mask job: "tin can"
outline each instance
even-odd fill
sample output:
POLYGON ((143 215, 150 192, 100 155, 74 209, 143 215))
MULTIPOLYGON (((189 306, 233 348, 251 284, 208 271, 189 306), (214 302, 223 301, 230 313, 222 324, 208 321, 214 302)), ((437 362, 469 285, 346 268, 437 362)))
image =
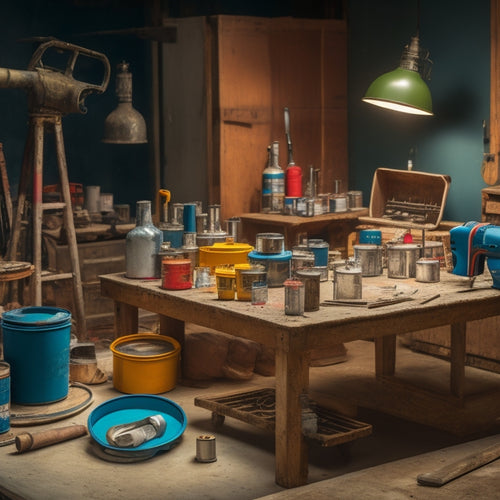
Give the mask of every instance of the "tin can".
POLYGON ((397 245, 391 245, 387 247, 387 274, 388 278, 415 278, 416 274, 416 262, 420 257, 421 247, 416 244, 399 244, 397 245))
POLYGON ((196 444, 196 461, 203 463, 209 463, 217 461, 216 454, 216 440, 215 436, 211 435, 202 435, 197 437, 196 444))
POLYGON ((284 287, 285 295, 285 315, 303 315, 304 311, 305 299, 305 289, 304 284, 302 281, 295 279, 288 279, 283 283, 284 287))
POLYGON ((268 287, 266 282, 253 281, 252 284, 252 296, 251 301, 252 305, 263 305, 267 303, 268 297, 268 287))
POLYGON ((427 258, 431 258, 439 260, 441 267, 445 267, 444 248, 442 241, 425 241, 423 248, 423 253, 422 257, 427 258))
POLYGON ((218 297, 219 300, 235 300, 235 272, 234 267, 225 267, 221 266, 216 268, 215 272, 218 297))
POLYGON ((319 310, 320 296, 320 284, 321 272, 313 269, 304 269, 302 270, 297 270, 296 274, 297 278, 304 283, 304 311, 307 312, 315 311, 319 310))
POLYGON ((428 282, 426 283, 439 282, 440 280, 440 262, 438 259, 428 258, 422 258, 416 261, 416 281, 421 282, 428 282))
POLYGON ((10 367, 9 363, 0 360, 0 434, 7 432, 10 428, 10 367))
POLYGON ((237 300, 246 301, 252 301, 252 286, 254 282, 266 282, 267 276, 264 266, 250 266, 249 264, 247 268, 240 268, 235 265, 236 277, 236 282, 237 300))
POLYGON ((362 191, 348 191, 347 194, 348 206, 349 210, 359 210, 363 208, 363 198, 362 200, 363 195, 362 191))
POLYGON ((346 266, 336 268, 335 273, 334 290, 333 299, 362 299, 362 277, 361 268, 357 267, 346 266))
POLYGON ((362 244, 358 245, 354 245, 354 257, 361 267, 362 275, 366 277, 373 276, 377 276, 381 275, 383 271, 382 258, 382 247, 378 245, 368 244, 362 244))
POLYGON ((169 290, 179 290, 192 288, 191 265, 191 260, 187 259, 178 259, 164 258, 162 262, 162 275, 161 279, 162 283, 161 288, 169 290))

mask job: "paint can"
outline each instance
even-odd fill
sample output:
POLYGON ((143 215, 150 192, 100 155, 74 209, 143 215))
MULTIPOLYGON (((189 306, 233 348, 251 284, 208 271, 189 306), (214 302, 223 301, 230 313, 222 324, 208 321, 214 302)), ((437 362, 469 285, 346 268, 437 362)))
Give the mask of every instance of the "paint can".
POLYGON ((192 288, 191 265, 191 260, 182 258, 180 259, 164 258, 162 262, 161 283, 161 288, 168 290, 179 290, 192 288))
POLYGON ((420 257, 421 249, 420 245, 407 243, 409 244, 400 244, 387 246, 387 274, 388 278, 400 278, 404 279, 409 278, 415 278, 416 274, 416 262, 420 257))
POLYGON ((253 282, 266 282, 267 276, 264 266, 251 266, 248 264, 244 264, 240 265, 235 265, 235 276, 237 300, 244 301, 252 301, 252 286, 253 282))
POLYGON ((314 266, 315 258, 314 253, 308 250, 307 247, 301 247, 294 247, 292 250, 292 256, 291 263, 292 275, 295 275, 298 270, 307 268, 311 268, 314 266))
POLYGON ((103 212, 113 212, 114 210, 114 198, 112 193, 101 193, 100 196, 100 211, 103 212))
POLYGON ((216 282, 218 297, 219 300, 235 300, 235 271, 233 266, 220 266, 215 269, 216 282))
POLYGON ((423 253, 422 258, 431 258, 439 260, 441 267, 445 267, 444 250, 443 241, 425 241, 423 248, 423 253))
POLYGON ((267 303, 268 297, 268 287, 266 282, 262 281, 253 281, 252 284, 252 296, 251 301, 252 305, 263 305, 267 303))
POLYGON ((335 269, 335 275, 333 299, 362 299, 362 277, 361 268, 347 265, 343 267, 339 267, 335 269))
POLYGON ((366 244, 362 244, 358 245, 354 245, 354 258, 359 264, 361 268, 362 274, 363 277, 377 276, 381 275, 383 271, 382 258, 382 247, 378 245, 366 244))
POLYGON ((328 257, 329 247, 328 243, 321 239, 308 239, 308 249, 313 252, 315 257, 315 261, 314 266, 328 266, 328 257))
POLYGON ((264 265, 267 275, 267 284, 269 288, 283 286, 284 281, 290 277, 290 267, 292 252, 290 251, 285 251, 280 254, 262 254, 255 251, 248 252, 248 259, 251 265, 264 265))
POLYGON ((264 254, 281 254, 285 250, 284 235, 279 233, 260 233, 256 235, 256 242, 255 251, 264 254))
POLYGON ((333 213, 342 212, 346 212, 348 207, 347 204, 347 198, 345 195, 341 194, 335 194, 330 197, 329 203, 330 209, 329 211, 333 213))
POLYGON ((291 315, 298 316, 303 315, 304 311, 305 299, 305 290, 304 283, 297 279, 288 279, 282 284, 284 285, 285 303, 285 315, 291 315))
POLYGON ((85 191, 85 207, 89 213, 95 213, 100 211, 100 192, 101 186, 86 186, 85 191))
POLYGON ((10 365, 6 362, 0 360, 0 434, 7 432, 10 428, 10 365))
POLYGON ((209 463, 217 461, 216 454, 216 440, 215 436, 211 435, 199 435, 196 440, 196 461, 203 463, 209 463))
POLYGON ((347 193, 348 207, 349 210, 359 210, 363 208, 363 195, 362 191, 348 191, 347 193))
POLYGON ((185 232, 196 233, 196 203, 185 203, 183 210, 183 223, 185 232))
POLYGON ((428 258, 419 258, 416 263, 416 281, 421 282, 431 283, 440 281, 440 262, 438 259, 428 258))
POLYGON ((304 269, 296 271, 297 278, 304 283, 304 312, 310 312, 319 310, 320 296, 320 284, 321 272, 314 269, 304 269))

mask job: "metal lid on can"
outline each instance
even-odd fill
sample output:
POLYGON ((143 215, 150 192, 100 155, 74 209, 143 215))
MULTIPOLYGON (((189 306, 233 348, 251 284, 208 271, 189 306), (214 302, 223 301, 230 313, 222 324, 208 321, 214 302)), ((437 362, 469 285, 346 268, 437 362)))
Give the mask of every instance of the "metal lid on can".
POLYGON ((159 356, 171 352, 175 350, 175 347, 172 343, 162 339, 140 339, 132 339, 119 343, 114 346, 114 349, 118 352, 129 355, 141 357, 159 356))

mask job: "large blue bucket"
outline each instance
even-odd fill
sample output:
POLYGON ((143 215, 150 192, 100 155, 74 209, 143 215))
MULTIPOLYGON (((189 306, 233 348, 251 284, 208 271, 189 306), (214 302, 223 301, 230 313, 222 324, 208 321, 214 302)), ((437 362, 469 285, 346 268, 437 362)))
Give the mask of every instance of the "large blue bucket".
POLYGON ((61 400, 67 397, 69 389, 69 353, 70 347, 71 313, 63 309, 43 307, 28 307, 17 309, 3 313, 1 323, 3 335, 4 359, 10 364, 11 388, 11 401, 20 404, 45 404, 61 400))

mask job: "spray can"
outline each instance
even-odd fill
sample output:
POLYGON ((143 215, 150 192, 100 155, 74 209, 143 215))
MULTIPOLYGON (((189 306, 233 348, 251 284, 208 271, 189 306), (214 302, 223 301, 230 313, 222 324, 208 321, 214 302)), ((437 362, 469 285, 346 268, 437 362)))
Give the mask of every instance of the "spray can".
POLYGON ((262 201, 261 212, 266 213, 282 213, 284 210, 285 186, 285 175, 283 170, 279 165, 279 143, 274 140, 268 151, 268 166, 263 170, 262 185, 262 201))

